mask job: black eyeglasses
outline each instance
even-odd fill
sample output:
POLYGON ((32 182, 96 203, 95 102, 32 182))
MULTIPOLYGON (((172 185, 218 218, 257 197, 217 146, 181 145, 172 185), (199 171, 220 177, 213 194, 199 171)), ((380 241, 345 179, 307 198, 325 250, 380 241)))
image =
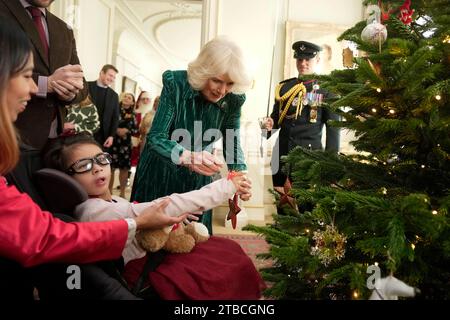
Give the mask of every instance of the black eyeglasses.
POLYGON ((67 174, 71 175, 84 173, 92 170, 93 166, 94 166, 94 162, 98 164, 103 166, 111 164, 112 160, 111 156, 109 153, 103 152, 98 154, 95 157, 91 158, 84 158, 77 161, 70 166, 69 167, 66 171, 67 174))

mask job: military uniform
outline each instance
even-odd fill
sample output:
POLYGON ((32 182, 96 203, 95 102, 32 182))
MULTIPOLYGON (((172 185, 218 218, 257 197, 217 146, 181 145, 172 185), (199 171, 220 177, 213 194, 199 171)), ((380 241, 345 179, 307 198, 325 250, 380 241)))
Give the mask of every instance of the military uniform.
MULTIPOLYGON (((334 128, 328 125, 328 120, 339 120, 339 116, 320 106, 323 101, 331 97, 331 94, 320 88, 316 80, 303 81, 298 78, 292 78, 283 81, 277 86, 276 93, 275 103, 270 117, 274 120, 274 125, 273 129, 280 129, 279 137, 275 145, 272 160, 273 184, 275 186, 283 186, 286 179, 286 175, 281 170, 283 164, 280 160, 281 157, 288 154, 294 147, 299 146, 311 149, 323 149, 322 142, 322 131, 324 126, 326 126, 326 150, 338 151, 340 139, 339 128, 334 128)), ((308 42, 300 41, 292 45, 295 51, 294 58, 301 59, 305 57, 314 57, 321 48, 308 42)))

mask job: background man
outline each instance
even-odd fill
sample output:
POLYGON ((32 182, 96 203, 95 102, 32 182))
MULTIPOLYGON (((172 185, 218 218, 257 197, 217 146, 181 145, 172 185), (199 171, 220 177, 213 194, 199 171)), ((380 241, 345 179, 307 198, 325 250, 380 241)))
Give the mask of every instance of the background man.
POLYGON ((108 64, 103 66, 100 72, 99 77, 96 81, 92 81, 88 82, 89 92, 92 99, 97 108, 100 122, 100 128, 94 135, 95 140, 106 149, 111 147, 113 143, 113 137, 115 136, 118 125, 120 109, 119 106, 119 98, 117 93, 110 87, 115 80, 118 72, 117 68, 112 65, 108 64))
POLYGON ((65 110, 64 105, 81 102, 87 95, 87 88, 84 81, 82 68, 79 64, 73 32, 67 24, 52 14, 47 9, 54 0, 0 0, 0 18, 4 16, 8 17, 27 34, 33 46, 34 66, 33 78, 38 85, 39 90, 35 97, 29 101, 25 111, 19 115, 16 124, 23 142, 41 150, 47 142, 48 138, 56 138, 64 129, 64 116, 65 110))
POLYGON ((322 130, 326 125, 326 150, 338 151, 340 138, 339 129, 328 126, 328 120, 339 120, 339 116, 320 106, 321 102, 331 96, 329 93, 321 89, 316 80, 303 81, 302 76, 314 73, 320 58, 318 54, 321 50, 321 46, 305 41, 298 41, 293 44, 294 56, 297 61, 298 78, 293 78, 282 81, 276 88, 276 100, 270 118, 265 119, 263 125, 269 132, 273 129, 280 129, 279 137, 275 145, 272 160, 273 187, 283 186, 286 180, 286 176, 281 170, 280 158, 297 146, 312 149, 323 149, 322 142, 322 130))

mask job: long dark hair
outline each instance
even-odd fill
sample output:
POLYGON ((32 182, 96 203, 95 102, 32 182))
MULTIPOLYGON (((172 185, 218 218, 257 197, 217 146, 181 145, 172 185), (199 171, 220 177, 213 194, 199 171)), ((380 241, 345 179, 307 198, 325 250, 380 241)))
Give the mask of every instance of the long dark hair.
POLYGON ((9 109, 6 100, 6 92, 10 79, 24 69, 32 53, 32 47, 26 34, 20 29, 8 18, 1 16, 0 23, 0 48, 1 52, 0 57, 0 145, 0 175, 4 174, 14 168, 18 160, 18 153, 17 136, 12 123, 9 109))

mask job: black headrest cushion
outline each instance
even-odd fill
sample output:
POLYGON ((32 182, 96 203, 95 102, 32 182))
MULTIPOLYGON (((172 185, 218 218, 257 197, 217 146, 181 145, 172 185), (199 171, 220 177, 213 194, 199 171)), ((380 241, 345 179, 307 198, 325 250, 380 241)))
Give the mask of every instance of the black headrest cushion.
POLYGON ((48 207, 49 211, 53 213, 59 213, 72 214, 75 207, 79 204, 87 200, 88 196, 86 192, 77 181, 76 181, 68 175, 58 170, 47 168, 36 171, 34 176, 36 185, 48 207))

